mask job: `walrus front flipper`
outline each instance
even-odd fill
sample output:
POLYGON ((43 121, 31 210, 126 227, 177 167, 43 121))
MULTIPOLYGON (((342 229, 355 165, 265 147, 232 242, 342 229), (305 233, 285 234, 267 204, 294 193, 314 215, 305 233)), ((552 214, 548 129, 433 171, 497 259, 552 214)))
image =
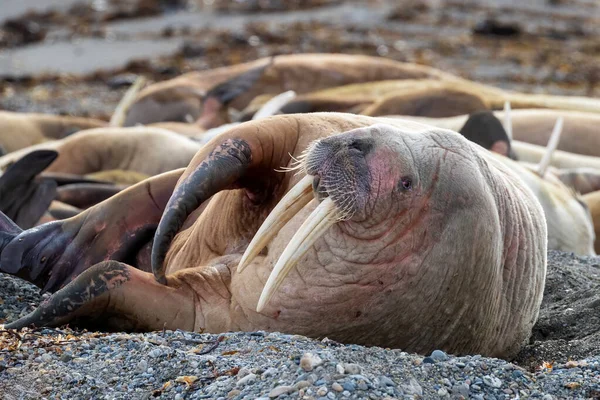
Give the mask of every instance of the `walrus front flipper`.
POLYGON ((55 292, 93 265, 106 260, 122 261, 141 269, 151 269, 138 257, 151 241, 166 204, 183 170, 176 170, 146 180, 91 208, 69 219, 47 223, 24 231, 16 235, 8 222, 0 225, 2 235, 12 236, 11 240, 1 241, 0 271, 21 277, 46 291, 55 292))
POLYGON ((154 280, 152 275, 117 261, 106 261, 92 266, 63 288, 41 303, 37 310, 5 326, 10 329, 19 329, 25 327, 59 326, 68 323, 87 326, 102 326, 102 329, 127 330, 140 330, 179 329, 194 330, 194 296, 187 292, 187 287, 172 287, 160 285, 154 280))
POLYGON ((41 218, 54 198, 56 191, 56 183, 51 180, 37 178, 35 177, 45 169, 58 157, 58 153, 52 150, 38 150, 27 154, 9 167, 0 178, 0 210, 22 228, 30 228, 41 218))
POLYGON ((57 190, 56 200, 78 208, 85 209, 101 202, 115 195, 128 187, 130 185, 99 184, 95 183, 78 183, 76 184, 72 184, 60 186, 57 190))

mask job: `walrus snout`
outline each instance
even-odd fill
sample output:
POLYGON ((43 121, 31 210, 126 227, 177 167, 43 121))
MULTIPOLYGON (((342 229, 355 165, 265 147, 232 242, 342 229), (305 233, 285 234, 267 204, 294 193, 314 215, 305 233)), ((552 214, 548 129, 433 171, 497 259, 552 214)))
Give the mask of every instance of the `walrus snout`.
POLYGON ((364 207, 370 192, 370 173, 367 158, 375 146, 375 140, 363 131, 350 132, 321 140, 312 146, 305 158, 305 165, 306 173, 314 178, 312 184, 314 195, 320 201, 326 198, 331 198, 333 202, 343 213, 348 218, 364 207))

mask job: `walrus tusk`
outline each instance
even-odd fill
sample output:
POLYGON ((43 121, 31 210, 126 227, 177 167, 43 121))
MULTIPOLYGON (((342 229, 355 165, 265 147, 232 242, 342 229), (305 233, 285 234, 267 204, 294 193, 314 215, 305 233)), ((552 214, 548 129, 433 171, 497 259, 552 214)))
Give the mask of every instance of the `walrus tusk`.
POLYGON ((256 112, 252 118, 252 120, 256 120, 262 118, 272 116, 293 99, 296 97, 296 92, 292 90, 289 90, 278 95, 272 98, 268 101, 256 112))
POLYGON ((504 111, 503 126, 510 142, 512 142, 513 138, 513 131, 512 127, 511 110, 510 101, 506 101, 504 104, 504 111))
POLYGON ((265 220, 246 249, 236 271, 240 272, 245 269, 260 252, 289 220, 303 208, 313 198, 312 191, 312 180, 315 178, 311 176, 306 176, 296 184, 278 203, 265 220))
POLYGON ((326 231, 331 226, 337 222, 337 218, 340 213, 331 198, 326 198, 308 217, 290 241, 279 258, 268 279, 262 292, 257 305, 257 312, 261 312, 274 294, 292 268, 308 250, 326 231))
POLYGON ((557 119, 554 127, 547 146, 546 151, 543 156, 538 166, 537 172, 539 176, 543 178, 547 169, 550 164, 551 159, 553 154, 557 147, 560 139, 563 127, 563 118, 562 116, 557 119))
POLYGON ((128 89, 119 103, 116 108, 109 122, 109 126, 122 127, 125 121, 126 115, 129 109, 133 104, 136 99, 137 95, 140 91, 146 82, 146 78, 142 76, 138 76, 134 82, 128 89))

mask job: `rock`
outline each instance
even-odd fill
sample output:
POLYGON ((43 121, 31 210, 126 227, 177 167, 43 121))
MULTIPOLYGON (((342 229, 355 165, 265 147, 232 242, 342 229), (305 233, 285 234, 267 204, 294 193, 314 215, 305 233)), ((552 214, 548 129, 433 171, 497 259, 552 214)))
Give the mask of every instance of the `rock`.
POLYGON ((52 356, 50 354, 46 353, 41 356, 41 360, 44 362, 51 362, 52 360, 52 356))
POLYGON ((394 387, 396 386, 394 382, 389 378, 385 376, 380 376, 379 378, 380 386, 383 387, 394 387))
POLYGON ((248 368, 243 367, 238 371, 237 376, 238 380, 239 379, 243 378, 248 375, 252 373, 251 372, 248 368))
POLYGON ((454 385, 451 390, 454 395, 458 396, 462 396, 466 398, 468 398, 469 394, 469 385, 465 383, 460 383, 462 384, 454 385))
POLYGON ((495 388, 500 388, 502 385, 502 381, 498 378, 494 376, 490 375, 485 375, 483 378, 483 383, 487 386, 495 388))
POLYGON ((328 392, 328 390, 324 385, 317 390, 317 395, 321 397, 326 396, 328 392))
POLYGON ((256 374, 250 373, 237 381, 236 386, 244 386, 248 384, 253 383, 255 382, 257 377, 256 374))
POLYGON ((322 359, 317 355, 310 353, 304 353, 300 361, 300 367, 305 371, 311 371, 315 368, 323 363, 322 359))
POLYGON ((448 357, 446 353, 440 350, 434 350, 431 354, 430 358, 431 357, 434 361, 440 362, 447 361, 448 359, 448 357))
POLYGON ((342 392, 344 390, 342 386, 339 383, 335 382, 331 386, 333 390, 337 392, 342 392))
POLYGON ((347 381, 343 383, 342 386, 345 391, 352 392, 356 390, 356 388, 355 384, 349 381, 347 381))
POLYGON ((406 394, 422 396, 423 394, 423 390, 421 386, 415 378, 411 378, 408 383, 401 385, 402 388, 406 394))
POLYGON ((233 389, 227 394, 227 398, 231 399, 241 394, 241 391, 237 389, 233 389))
POLYGON ((336 363, 336 372, 339 374, 344 374, 345 370, 344 366, 342 364, 338 363, 337 365, 336 363))
POLYGON ((144 359, 143 359, 139 361, 137 365, 137 370, 141 373, 142 373, 146 372, 148 368, 148 364, 146 360, 144 359))
POLYGON ((301 380, 294 385, 294 391, 297 391, 307 387, 311 387, 311 383, 310 382, 305 380, 301 380))
POLYGON ((345 374, 356 375, 356 374, 360 374, 361 370, 360 366, 357 364, 351 363, 347 363, 345 364, 344 365, 344 370, 345 374))
POLYGON ((291 386, 279 386, 272 389, 269 393, 269 398, 275 398, 281 396, 281 395, 290 393, 295 389, 291 386))

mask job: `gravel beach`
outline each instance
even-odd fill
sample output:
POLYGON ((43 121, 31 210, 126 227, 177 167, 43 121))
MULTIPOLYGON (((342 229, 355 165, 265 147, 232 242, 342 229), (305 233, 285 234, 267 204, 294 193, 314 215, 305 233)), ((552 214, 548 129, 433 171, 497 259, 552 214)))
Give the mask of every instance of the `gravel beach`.
MULTIPOLYGON (((439 398, 508 399, 520 398, 561 399, 600 398, 600 259, 593 257, 580 258, 568 253, 549 252, 548 282, 539 321, 535 328, 531 343, 512 362, 475 355, 456 357, 437 350, 428 355, 409 354, 397 349, 370 348, 354 345, 343 345, 324 338, 316 341, 302 336, 264 332, 242 333, 236 332, 218 335, 171 331, 140 334, 91 332, 67 329, 50 329, 3 332, 0 337, 0 391, 3 399, 78 398, 109 399, 232 399, 279 398, 330 399, 439 398)), ((33 286, 2 274, 0 284, 2 318, 11 320, 33 308, 41 299, 33 286)))

